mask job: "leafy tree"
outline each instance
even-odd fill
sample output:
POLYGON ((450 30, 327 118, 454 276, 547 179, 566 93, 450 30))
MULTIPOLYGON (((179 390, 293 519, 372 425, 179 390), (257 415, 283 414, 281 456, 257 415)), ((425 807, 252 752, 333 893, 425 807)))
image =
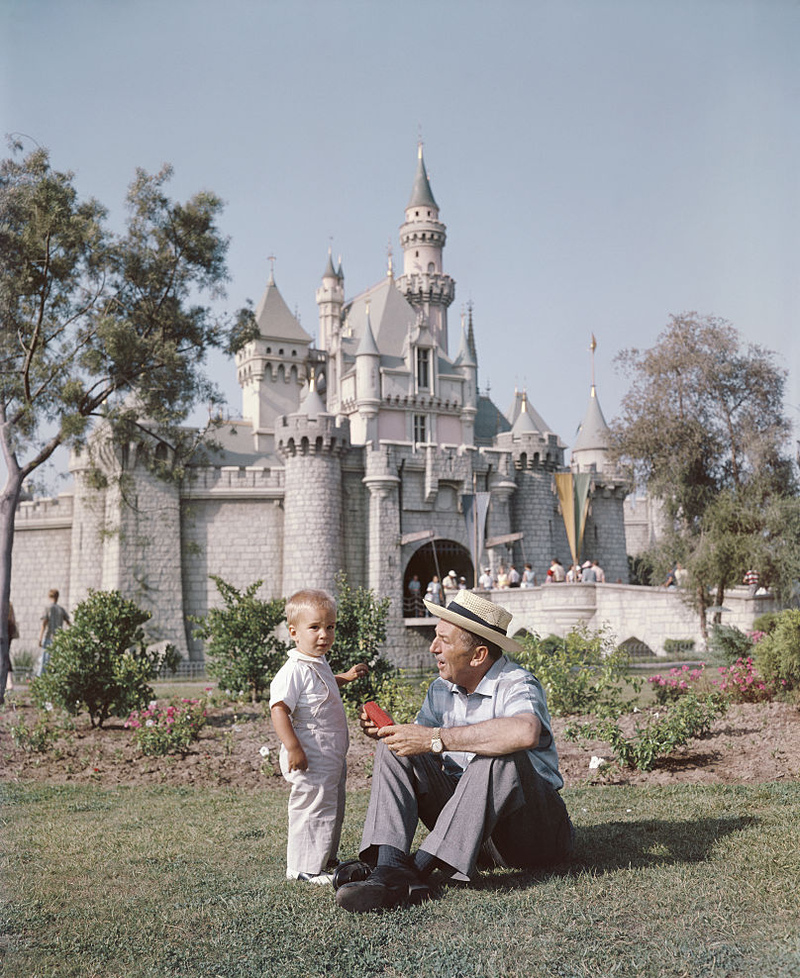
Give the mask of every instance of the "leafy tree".
POLYGON ((199 625, 194 634, 205 642, 205 652, 209 674, 217 679, 221 688, 234 694, 247 694, 253 702, 258 702, 269 687, 272 678, 283 663, 289 646, 275 635, 275 631, 285 618, 285 599, 262 600, 255 596, 263 582, 259 580, 249 586, 242 592, 219 577, 212 575, 223 602, 223 607, 212 608, 204 618, 192 618, 199 625))
POLYGON ((340 690, 346 706, 354 707, 371 699, 379 699, 381 687, 386 681, 399 680, 400 673, 383 655, 381 649, 386 639, 386 623, 390 602, 390 598, 377 598, 371 589, 351 586, 343 572, 336 576, 337 617, 335 642, 328 658, 334 674, 346 671, 355 664, 363 661, 369 665, 370 674, 344 686, 340 690))
MULTIPOLYGON (((15 512, 23 482, 61 446, 83 447, 93 419, 101 420, 127 441, 161 439, 173 450, 167 457, 179 463, 194 447, 192 436, 179 426, 196 402, 218 400, 217 392, 202 371, 205 351, 243 341, 252 327, 252 317, 245 309, 231 328, 198 302, 198 296, 219 297, 225 280, 227 241, 216 227, 222 201, 205 191, 180 204, 164 193, 172 172, 167 165, 155 176, 138 169, 127 196, 128 215, 125 233, 118 237, 107 230, 105 209, 94 199, 80 200, 71 173, 52 169, 47 150, 39 148, 23 156, 20 145, 13 145, 11 156, 0 162, 0 445, 8 476, 0 494, 0 703, 4 694, 8 666, 7 619, 15 512)), ((159 461, 162 476, 169 467, 159 461)))
POLYGON ((116 591, 91 591, 88 597, 75 608, 73 625, 57 632, 49 649, 50 657, 46 670, 32 685, 34 697, 40 705, 47 701, 58 704, 74 715, 85 708, 89 713, 92 726, 101 727, 109 716, 127 717, 129 713, 153 699, 154 693, 149 684, 164 667, 175 670, 180 657, 172 645, 148 648, 143 626, 152 616, 116 591))
POLYGON ((706 633, 706 610, 714 603, 722 605, 726 589, 740 582, 749 566, 755 566, 782 597, 800 568, 800 509, 793 460, 784 452, 791 426, 783 411, 786 372, 775 365, 775 354, 756 345, 743 346, 736 330, 722 319, 689 313, 673 318, 652 349, 622 351, 616 359, 632 381, 613 431, 615 455, 631 463, 636 481, 662 502, 668 530, 648 559, 662 581, 668 567, 680 560, 690 575, 686 592, 698 609, 704 637, 706 633))

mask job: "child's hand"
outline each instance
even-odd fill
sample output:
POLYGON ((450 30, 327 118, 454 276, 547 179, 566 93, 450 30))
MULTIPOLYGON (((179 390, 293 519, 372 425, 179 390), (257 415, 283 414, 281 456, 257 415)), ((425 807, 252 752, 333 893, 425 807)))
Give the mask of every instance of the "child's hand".
POLYGON ((344 681, 347 682, 352 682, 369 674, 369 667, 364 663, 358 663, 346 672, 341 674, 344 681))
POLYGON ((288 767, 289 771, 304 771, 308 769, 308 764, 307 757, 302 747, 298 746, 297 747, 288 749, 288 767))

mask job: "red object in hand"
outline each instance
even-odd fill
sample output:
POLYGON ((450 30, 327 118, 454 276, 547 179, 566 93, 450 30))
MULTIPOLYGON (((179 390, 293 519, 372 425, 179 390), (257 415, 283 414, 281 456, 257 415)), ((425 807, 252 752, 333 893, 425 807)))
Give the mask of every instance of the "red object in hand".
POLYGON ((374 701, 369 701, 364 704, 364 709, 368 717, 377 728, 381 728, 388 725, 393 725, 394 722, 391 716, 385 711, 374 701))

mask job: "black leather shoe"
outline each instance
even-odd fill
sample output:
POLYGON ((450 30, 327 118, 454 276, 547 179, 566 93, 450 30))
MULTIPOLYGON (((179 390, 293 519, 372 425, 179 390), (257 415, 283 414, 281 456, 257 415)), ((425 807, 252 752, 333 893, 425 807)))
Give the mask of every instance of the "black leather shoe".
POLYGON ((349 912, 359 913, 387 909, 393 909, 403 904, 418 904, 430 898, 429 888, 412 868, 381 866, 374 868, 367 878, 361 881, 344 884, 336 892, 336 902, 343 909, 349 912))
POLYGON ((357 859, 352 859, 339 864, 333 872, 333 886, 334 890, 338 890, 342 886, 354 882, 358 882, 366 880, 372 870, 369 864, 357 859))

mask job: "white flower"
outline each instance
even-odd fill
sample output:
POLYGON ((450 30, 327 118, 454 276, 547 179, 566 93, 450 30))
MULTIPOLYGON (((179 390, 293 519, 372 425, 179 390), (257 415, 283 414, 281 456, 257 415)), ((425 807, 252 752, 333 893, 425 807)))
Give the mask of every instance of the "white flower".
POLYGON ((52 712, 54 708, 52 702, 48 701, 44 703, 44 709, 48 712, 52 712))
POLYGON ((259 750, 260 755, 264 758, 269 758, 270 754, 270 749, 267 745, 263 745, 259 750))
POLYGON ((151 727, 155 725, 155 723, 152 719, 148 719, 146 722, 145 726, 147 727, 151 727))
POLYGON ((608 765, 608 761, 602 757, 593 755, 589 762, 589 770, 598 770, 608 765))
POLYGON ((148 705, 148 709, 152 710, 156 709, 158 704, 156 699, 152 701, 150 701, 148 705))

